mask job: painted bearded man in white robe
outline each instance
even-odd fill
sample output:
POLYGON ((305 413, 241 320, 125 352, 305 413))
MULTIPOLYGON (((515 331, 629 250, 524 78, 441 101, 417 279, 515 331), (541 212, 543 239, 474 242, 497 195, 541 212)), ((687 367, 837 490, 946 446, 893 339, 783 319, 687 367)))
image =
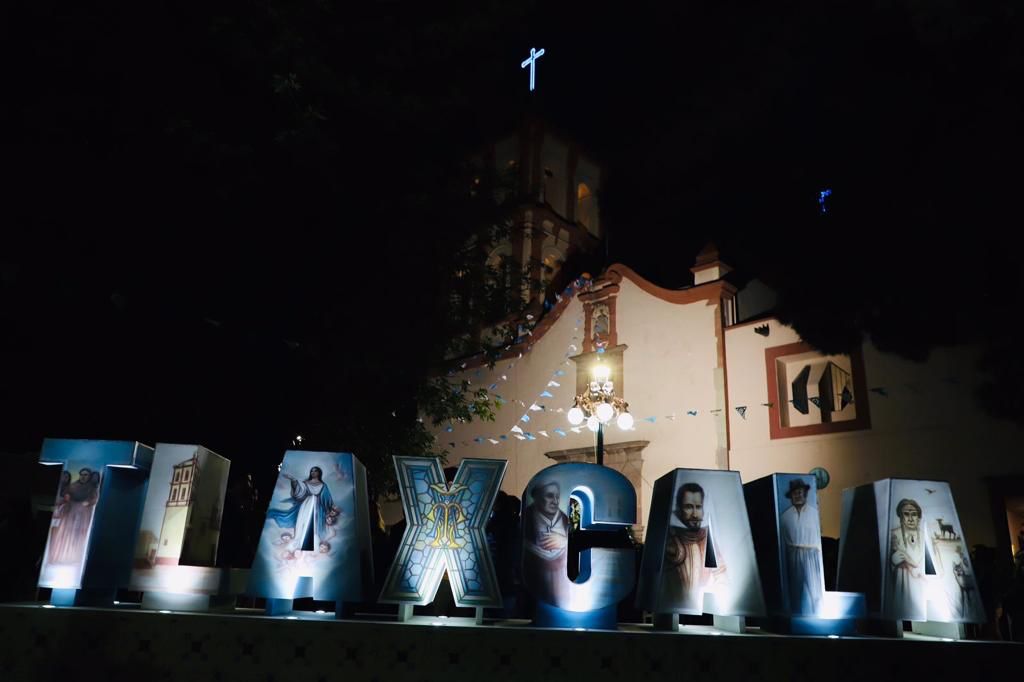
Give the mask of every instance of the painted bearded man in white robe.
POLYGON ((819 513, 817 508, 807 503, 807 495, 810 485, 801 479, 791 479, 785 497, 790 499, 792 506, 781 515, 780 522, 781 539, 784 550, 787 586, 790 611, 796 615, 814 615, 818 613, 824 590, 824 584, 819 513))

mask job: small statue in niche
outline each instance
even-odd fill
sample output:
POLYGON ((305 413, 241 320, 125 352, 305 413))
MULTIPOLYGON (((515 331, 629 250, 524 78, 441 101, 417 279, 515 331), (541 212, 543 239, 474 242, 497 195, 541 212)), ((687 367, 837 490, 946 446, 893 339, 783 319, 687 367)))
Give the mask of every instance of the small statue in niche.
POLYGON ((608 307, 602 304, 595 307, 593 314, 592 332, 591 337, 596 346, 603 347, 607 344, 610 331, 610 317, 608 307))

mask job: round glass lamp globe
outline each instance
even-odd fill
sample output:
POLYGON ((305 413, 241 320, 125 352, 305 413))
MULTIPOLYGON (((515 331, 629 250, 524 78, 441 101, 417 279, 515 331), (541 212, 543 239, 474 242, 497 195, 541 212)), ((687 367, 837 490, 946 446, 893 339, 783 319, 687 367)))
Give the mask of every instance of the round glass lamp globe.
POLYGON ((622 412, 619 416, 617 420, 617 424, 620 429, 625 430, 631 430, 634 424, 634 419, 631 414, 627 412, 622 412))
POLYGON ((569 423, 575 426, 581 424, 584 420, 584 415, 582 410, 578 407, 572 407, 568 412, 567 416, 569 423))
POLYGON ((587 428, 594 432, 598 431, 600 426, 600 422, 596 416, 590 416, 587 420, 587 428))
POLYGON ((600 403, 596 409, 596 417, 603 423, 608 423, 614 416, 614 408, 609 403, 600 403))

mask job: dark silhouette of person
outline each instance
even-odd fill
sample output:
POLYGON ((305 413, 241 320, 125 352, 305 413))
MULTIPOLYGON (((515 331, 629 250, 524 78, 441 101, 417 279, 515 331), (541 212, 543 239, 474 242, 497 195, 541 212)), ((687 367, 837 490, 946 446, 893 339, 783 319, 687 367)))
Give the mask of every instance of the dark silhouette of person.
POLYGON ((519 519, 520 511, 520 499, 499 490, 495 501, 491 516, 485 529, 495 568, 498 585, 504 604, 501 616, 507 618, 516 617, 517 607, 521 602, 521 594, 522 586, 518 559, 521 540, 519 519))
POLYGON ((251 566, 256 550, 263 524, 260 516, 258 492, 251 473, 245 473, 229 485, 226 495, 218 554, 218 566, 246 568, 251 566))
POLYGON ((1007 629, 1006 638, 1012 641, 1024 642, 1024 550, 1016 554, 1014 558, 1014 575, 1008 590, 1003 594, 1002 601, 1003 614, 1007 622, 1007 629))

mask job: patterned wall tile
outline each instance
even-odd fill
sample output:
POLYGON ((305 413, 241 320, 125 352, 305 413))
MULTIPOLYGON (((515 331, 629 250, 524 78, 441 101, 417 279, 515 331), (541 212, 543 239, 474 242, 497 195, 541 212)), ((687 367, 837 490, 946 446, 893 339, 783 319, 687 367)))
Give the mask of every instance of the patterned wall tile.
POLYGON ((776 635, 716 636, 635 631, 607 632, 542 631, 527 627, 471 627, 323 620, 302 620, 219 614, 159 614, 154 612, 0 606, 0 680, 67 679, 81 677, 84 663, 101 682, 181 680, 196 682, 207 680, 334 680, 343 679, 440 682, 469 678, 497 682, 570 677, 595 682, 626 679, 775 680, 897 681, 939 679, 994 679, 998 670, 1010 670, 1021 657, 1019 645, 1000 643, 946 643, 930 641, 785 637, 776 635))

